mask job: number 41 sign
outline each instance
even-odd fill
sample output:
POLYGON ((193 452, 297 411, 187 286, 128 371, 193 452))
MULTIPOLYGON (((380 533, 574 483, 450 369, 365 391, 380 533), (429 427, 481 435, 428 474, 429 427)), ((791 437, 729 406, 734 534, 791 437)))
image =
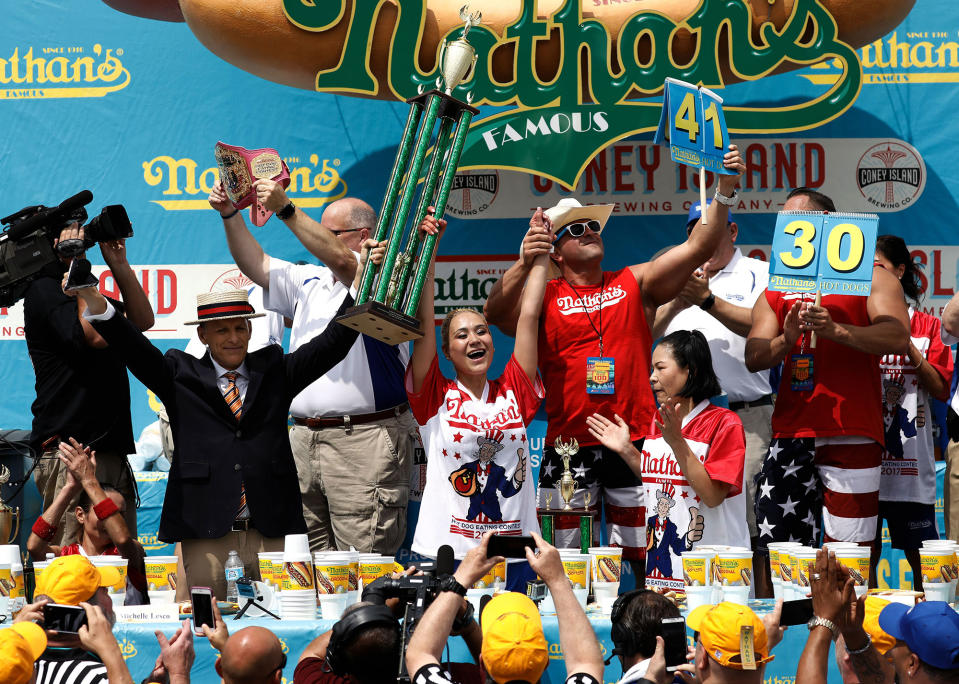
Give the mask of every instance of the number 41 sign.
POLYGON ((878 216, 870 214, 795 212, 779 212, 772 244, 768 289, 775 291, 806 292, 868 296, 871 290, 873 265, 878 227, 878 216))
POLYGON ((730 143, 722 108, 723 99, 707 88, 699 88, 689 83, 670 78, 665 80, 663 109, 658 129, 654 138, 654 144, 664 144, 668 142, 673 161, 695 167, 699 167, 719 174, 730 175, 735 174, 723 166, 724 155, 730 143))

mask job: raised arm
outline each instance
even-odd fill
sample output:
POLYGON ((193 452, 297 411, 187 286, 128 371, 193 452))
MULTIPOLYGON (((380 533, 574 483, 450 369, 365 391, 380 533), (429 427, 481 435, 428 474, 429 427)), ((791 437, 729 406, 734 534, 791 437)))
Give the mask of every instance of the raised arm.
POLYGON ((538 207, 530 221, 530 227, 521 244, 520 257, 493 286, 484 306, 484 313, 489 323, 495 325, 506 335, 515 336, 520 312, 523 289, 529 277, 535 260, 538 256, 549 254, 552 248, 552 235, 543 218, 543 210, 538 207))
MULTIPOLYGON (((345 283, 352 283, 357 266, 354 253, 328 229, 295 207, 293 214, 283 221, 309 252, 331 269, 337 279, 345 283)), ((271 211, 277 212, 289 205, 290 201, 281 184, 267 179, 259 179, 253 185, 257 193, 258 201, 271 211)))
POLYGON ((785 318, 783 330, 780 331, 778 320, 765 295, 761 294, 754 305, 752 315, 752 323, 745 349, 745 362, 749 371, 755 372, 771 368, 779 364, 798 339, 801 333, 799 321, 800 302, 794 302, 785 318))
POLYGON ((538 337, 540 317, 546 284, 549 257, 544 253, 536 256, 522 295, 520 313, 516 329, 514 352, 517 361, 532 383, 536 383, 538 356, 538 337))
MULTIPOLYGON (((412 390, 414 394, 421 390, 426 376, 437 352, 436 343, 434 297, 435 259, 436 250, 434 250, 434 257, 430 264, 427 276, 422 289, 417 315, 424 333, 422 337, 414 341, 409 363, 412 377, 412 390)), ((447 222, 443 219, 436 219, 431 213, 424 218, 418 229, 425 233, 437 235, 437 247, 447 222)))
POLYGON ((27 550, 33 560, 38 561, 43 561, 49 552, 59 556, 60 546, 49 544, 49 538, 53 537, 60 519, 67 510, 71 502, 81 489, 79 482, 68 472, 64 485, 58 492, 48 508, 42 512, 41 516, 33 526, 27 542, 27 550))
POLYGON ((241 272, 262 288, 269 289, 269 269, 270 259, 247 227, 241 213, 233 207, 220 181, 216 181, 208 200, 210 204, 220 215, 223 221, 228 247, 233 258, 241 272))
MULTIPOLYGON (((295 351, 284 356, 285 372, 292 392, 290 399, 343 360, 355 342, 359 334, 357 330, 332 320, 323 331, 295 351)), ((348 293, 333 318, 340 316, 354 303, 354 297, 348 293)))
POLYGON ((530 531, 537 545, 538 554, 527 547, 526 557, 531 567, 544 581, 547 585, 555 605, 559 627, 560 645, 563 653, 568 677, 577 673, 588 674, 598 681, 603 681, 604 666, 599 644, 596 635, 567 578, 557 549, 543 540, 535 531, 530 531))
MULTIPOLYGON (((713 254, 723 234, 727 232, 728 206, 714 200, 707 209, 707 224, 698 221, 687 240, 650 262, 630 267, 640 287, 646 304, 658 307, 672 300, 681 292, 690 275, 713 254)), ((725 196, 732 196, 745 167, 736 145, 730 145, 730 150, 725 155, 724 164, 727 169, 736 171, 736 175, 719 175, 718 192, 725 196)))
POLYGON ((141 331, 146 331, 154 325, 154 314, 148 298, 127 260, 125 240, 118 240, 99 243, 100 249, 106 263, 109 268, 118 287, 124 306, 124 312, 127 318, 141 331))
POLYGON ((167 367, 163 354, 126 317, 117 315, 115 309, 96 288, 90 287, 79 291, 78 295, 86 306, 85 317, 92 321, 97 332, 101 335, 134 375, 163 401, 169 401, 173 392, 173 383, 172 374, 167 367))
POLYGON ((874 267, 873 272, 872 288, 866 303, 870 325, 862 326, 835 322, 826 307, 811 305, 800 312, 800 321, 805 329, 813 331, 826 338, 865 353, 877 355, 892 354, 906 354, 908 349, 910 324, 908 313, 900 282, 893 274, 880 267, 874 267))

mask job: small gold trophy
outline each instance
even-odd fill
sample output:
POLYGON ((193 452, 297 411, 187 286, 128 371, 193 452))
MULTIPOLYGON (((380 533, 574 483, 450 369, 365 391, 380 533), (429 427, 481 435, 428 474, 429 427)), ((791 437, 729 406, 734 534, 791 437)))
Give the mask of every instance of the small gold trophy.
POLYGON ((569 442, 563 443, 561 437, 558 437, 554 445, 556 452, 561 456, 564 467, 561 478, 556 485, 565 504, 562 510, 567 511, 573 510, 570 503, 577 488, 577 484, 570 469, 570 460, 572 456, 578 453, 579 447, 577 440, 573 437, 569 442))
MULTIPOLYGON (((14 541, 19 533, 20 513, 20 508, 12 509, 8 506, 0 498, 0 543, 5 544, 15 543, 14 541)), ((9 469, 5 466, 0 466, 0 486, 7 483, 11 475, 9 469)))

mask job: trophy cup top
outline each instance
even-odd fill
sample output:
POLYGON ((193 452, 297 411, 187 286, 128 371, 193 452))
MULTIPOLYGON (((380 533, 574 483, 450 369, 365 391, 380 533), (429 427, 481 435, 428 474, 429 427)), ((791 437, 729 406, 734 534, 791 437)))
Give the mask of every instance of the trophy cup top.
POLYGON ((442 57, 441 72, 446 94, 450 94, 462 81, 476 60, 476 52, 467 39, 468 33, 473 26, 479 25, 482 18, 481 12, 468 13, 468 5, 464 5, 460 10, 460 18, 465 22, 462 36, 458 39, 445 45, 442 57))

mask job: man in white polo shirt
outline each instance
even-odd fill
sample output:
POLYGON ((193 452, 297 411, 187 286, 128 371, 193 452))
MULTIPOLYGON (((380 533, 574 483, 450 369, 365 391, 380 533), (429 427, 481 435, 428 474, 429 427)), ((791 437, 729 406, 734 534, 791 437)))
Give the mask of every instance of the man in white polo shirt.
MULTIPOLYGON (((946 470, 944 476, 944 513, 946 538, 959 541, 959 443, 951 433, 946 455, 946 470)), ((951 346, 959 342, 959 293, 956 293, 942 311, 941 322, 942 320, 941 337, 943 343, 951 346)), ((959 415, 959 387, 957 387, 950 400, 950 409, 959 415)))
MULTIPOLYGON (((752 373, 745 366, 744 357, 746 337, 750 329, 752 306, 768 284, 768 262, 744 256, 735 243, 738 236, 738 227, 731 212, 728 218, 728 232, 721 240, 711 258, 692 276, 678 298, 658 308, 653 328, 653 337, 658 338, 678 330, 700 330, 707 339, 712 357, 714 370, 728 398, 729 406, 742 420, 746 436, 746 456, 744 474, 747 508, 746 514, 751 538, 755 541, 758 536, 754 507, 756 493, 754 479, 761 466, 771 439, 771 421, 773 401, 768 371, 752 373)), ((766 564, 756 563, 757 595, 772 594, 768 578, 758 570, 766 564)), ((695 202, 690 209, 687 226, 688 235, 701 215, 700 202, 695 202)))
MULTIPOLYGON (((404 540, 412 454, 410 439, 415 428, 406 399, 403 379, 409 356, 408 345, 390 346, 361 334, 345 359, 295 397, 290 407, 294 422, 290 438, 298 473, 311 550, 355 547, 358 551, 393 554, 404 540)), ((322 265, 298 265, 268 256, 250 232, 241 215, 235 212, 219 182, 210 196, 210 203, 222 216, 230 251, 241 271, 264 289, 264 306, 292 320, 290 351, 294 351, 328 325, 347 293, 358 265, 360 245, 369 237, 376 225, 376 214, 370 205, 356 198, 344 198, 328 205, 319 224, 293 205, 280 185, 266 179, 255 182, 259 202, 278 216, 322 265)))

